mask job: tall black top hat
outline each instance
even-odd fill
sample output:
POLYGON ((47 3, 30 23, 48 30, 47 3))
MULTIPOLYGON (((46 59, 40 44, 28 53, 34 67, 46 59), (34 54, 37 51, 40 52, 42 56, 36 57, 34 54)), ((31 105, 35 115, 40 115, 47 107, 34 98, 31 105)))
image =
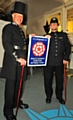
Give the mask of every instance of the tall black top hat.
POLYGON ((48 33, 50 29, 50 25, 48 25, 48 21, 46 21, 46 25, 43 26, 46 33, 48 33))
POLYGON ((58 19, 55 17, 53 17, 50 22, 50 24, 53 23, 57 23, 59 26, 58 19))
POLYGON ((23 15, 24 17, 24 21, 27 21, 27 4, 26 4, 22 2, 18 2, 20 1, 16 2, 15 2, 14 6, 14 10, 11 11, 12 15, 14 13, 19 13, 23 15))
POLYGON ((14 10, 11 11, 11 13, 19 13, 24 15, 25 14, 25 10, 26 4, 25 4, 21 2, 15 2, 14 6, 14 10))

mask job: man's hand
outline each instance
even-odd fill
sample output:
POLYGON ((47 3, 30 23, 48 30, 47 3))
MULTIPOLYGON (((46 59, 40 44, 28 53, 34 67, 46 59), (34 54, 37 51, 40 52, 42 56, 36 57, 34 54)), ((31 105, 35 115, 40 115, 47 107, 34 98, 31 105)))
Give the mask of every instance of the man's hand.
POLYGON ((26 60, 22 58, 20 58, 17 60, 21 65, 22 66, 26 66, 26 60))
POLYGON ((29 36, 37 36, 34 34, 29 34, 29 36))
POLYGON ((64 60, 63 59, 63 64, 68 64, 68 61, 64 60))
POLYGON ((51 36, 49 35, 47 35, 44 37, 51 38, 51 36))

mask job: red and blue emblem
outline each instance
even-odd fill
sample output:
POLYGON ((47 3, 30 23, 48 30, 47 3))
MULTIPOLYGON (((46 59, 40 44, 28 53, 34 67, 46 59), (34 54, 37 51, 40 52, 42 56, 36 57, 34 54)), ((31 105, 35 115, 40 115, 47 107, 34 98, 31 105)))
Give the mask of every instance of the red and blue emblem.
POLYGON ((35 56, 42 56, 46 50, 46 47, 44 43, 42 42, 39 42, 35 43, 32 47, 32 51, 34 55, 35 56))

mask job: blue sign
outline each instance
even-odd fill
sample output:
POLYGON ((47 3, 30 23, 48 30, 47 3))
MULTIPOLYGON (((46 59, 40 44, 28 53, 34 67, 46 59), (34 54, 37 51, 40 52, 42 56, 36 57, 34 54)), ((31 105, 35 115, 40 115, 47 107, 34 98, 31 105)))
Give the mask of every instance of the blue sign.
POLYGON ((47 59, 49 48, 50 38, 45 37, 41 36, 31 36, 29 37, 29 41, 28 54, 27 65, 30 66, 45 66, 47 61, 47 59))

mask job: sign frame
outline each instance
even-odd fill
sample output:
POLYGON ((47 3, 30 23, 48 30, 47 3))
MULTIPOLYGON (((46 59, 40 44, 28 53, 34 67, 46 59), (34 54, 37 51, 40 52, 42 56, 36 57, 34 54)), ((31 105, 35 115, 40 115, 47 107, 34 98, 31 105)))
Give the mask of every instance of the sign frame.
MULTIPOLYGON (((47 57, 48 57, 49 45, 50 44, 50 38, 48 38, 44 36, 31 36, 31 35, 29 36, 28 57, 27 57, 27 65, 28 67, 33 67, 33 66, 46 66, 46 63, 47 63, 47 57), (31 55, 32 52, 31 51, 32 51, 32 47, 34 45, 34 43, 41 42, 42 41, 43 44, 45 42, 46 43, 46 52, 45 52, 45 58, 44 57, 39 57, 39 56, 38 57, 35 57, 34 55, 31 55), (39 58, 40 58, 40 60, 42 59, 42 60, 44 60, 45 62, 41 64, 39 64, 39 63, 37 64, 37 63, 34 64, 34 62, 31 64, 31 62, 29 62, 34 60, 35 61, 37 60, 39 62, 39 58), (33 58, 31 56, 34 56, 33 58), (30 60, 30 59, 33 59, 33 60, 30 60), (38 59, 38 60, 37 59, 38 59)), ((41 63, 42 61, 40 62, 41 63)))

